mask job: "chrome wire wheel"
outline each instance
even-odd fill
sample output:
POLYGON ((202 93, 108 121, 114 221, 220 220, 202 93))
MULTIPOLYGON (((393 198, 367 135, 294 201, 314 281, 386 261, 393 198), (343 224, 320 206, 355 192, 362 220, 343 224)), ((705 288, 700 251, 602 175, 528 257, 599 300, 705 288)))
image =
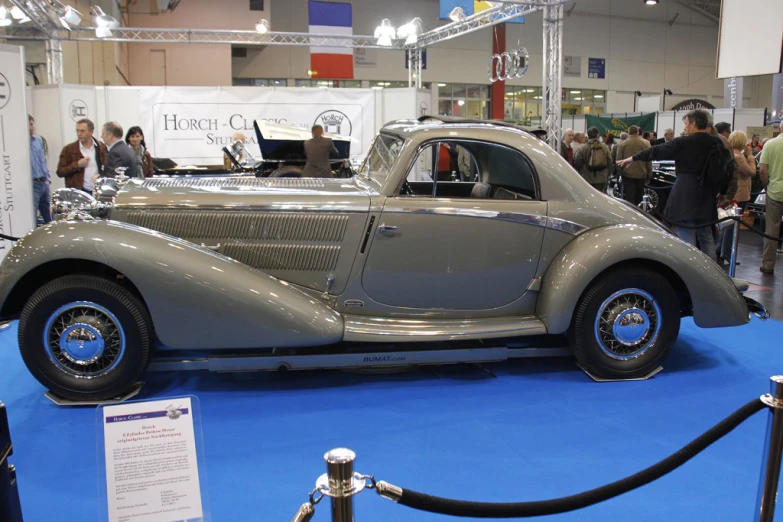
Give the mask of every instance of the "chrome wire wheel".
POLYGON ((608 297, 599 308, 594 327, 594 335, 600 349, 608 356, 614 359, 622 361, 637 358, 644 354, 657 340, 661 327, 662 316, 660 307, 657 301, 646 291, 634 288, 620 290, 608 297))
POLYGON ((640 209, 646 212, 651 212, 657 209, 659 205, 660 201, 659 194, 655 190, 645 187, 644 191, 644 195, 648 197, 646 202, 642 201, 638 206, 640 209))
POLYGON ((115 315, 103 306, 89 301, 78 301, 62 305, 50 315, 46 323, 43 334, 43 341, 47 356, 56 367, 70 376, 82 379, 92 379, 106 375, 118 366, 125 355, 126 345, 125 333, 120 322, 115 315))

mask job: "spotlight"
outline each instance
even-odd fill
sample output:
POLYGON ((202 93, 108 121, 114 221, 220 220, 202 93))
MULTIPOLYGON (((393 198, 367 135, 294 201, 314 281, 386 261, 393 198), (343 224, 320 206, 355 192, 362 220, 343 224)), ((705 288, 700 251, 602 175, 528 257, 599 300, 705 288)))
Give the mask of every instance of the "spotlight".
POLYGON ((647 5, 657 5, 659 2, 659 0, 643 0, 643 2, 647 5))
POLYGON ((397 36, 400 38, 406 38, 405 45, 415 45, 418 41, 418 37, 423 31, 421 18, 417 17, 410 22, 400 27, 397 31, 397 36))
POLYGON ((82 22, 83 16, 79 11, 72 7, 64 5, 58 0, 49 0, 52 10, 57 19, 55 21, 60 23, 66 30, 71 30, 71 25, 78 25, 82 22))
POLYGON ((463 21, 467 17, 465 12, 463 8, 458 6, 451 11, 448 18, 454 22, 459 22, 463 21))
POLYGON ((25 23, 30 21, 30 19, 22 9, 17 6, 13 6, 10 10, 10 14, 14 20, 15 20, 20 24, 25 23))
POLYGON ((640 91, 635 91, 635 96, 640 97, 642 96, 642 92, 640 91))
POLYGON ((5 6, 0 6, 0 27, 6 27, 12 24, 13 21, 10 14, 8 10, 5 6))
POLYGON ((113 17, 108 15, 98 6, 92 6, 90 11, 91 13, 93 23, 95 27, 96 37, 101 38, 106 38, 112 36, 111 30, 119 27, 119 22, 113 17))
POLYGON ((375 29, 374 37, 377 38, 377 45, 388 47, 392 46, 392 40, 396 38, 396 30, 392 25, 390 19, 383 19, 380 25, 375 29))
POLYGON ((256 23, 255 28, 256 32, 263 35, 268 33, 270 29, 270 25, 268 20, 264 19, 261 19, 256 23))
POLYGON ((673 93, 671 90, 667 89, 664 90, 665 94, 670 96, 674 94, 673 93))

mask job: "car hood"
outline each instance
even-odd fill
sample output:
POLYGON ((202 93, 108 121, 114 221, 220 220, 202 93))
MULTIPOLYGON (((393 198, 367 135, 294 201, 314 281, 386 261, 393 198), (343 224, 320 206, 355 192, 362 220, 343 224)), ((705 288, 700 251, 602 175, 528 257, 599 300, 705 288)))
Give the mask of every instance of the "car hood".
POLYGON ((368 211, 373 190, 355 179, 284 178, 228 177, 194 177, 190 178, 155 178, 144 180, 131 180, 118 193, 113 205, 115 211, 149 208, 188 209, 262 209, 295 210, 322 209, 368 211))

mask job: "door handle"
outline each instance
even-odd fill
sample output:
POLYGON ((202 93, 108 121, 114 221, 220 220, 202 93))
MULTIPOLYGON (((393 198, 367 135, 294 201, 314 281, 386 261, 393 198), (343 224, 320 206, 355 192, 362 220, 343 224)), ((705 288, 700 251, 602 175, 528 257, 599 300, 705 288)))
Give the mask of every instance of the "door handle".
POLYGON ((382 233, 395 232, 398 230, 398 227, 384 224, 382 224, 378 227, 378 231, 382 233))

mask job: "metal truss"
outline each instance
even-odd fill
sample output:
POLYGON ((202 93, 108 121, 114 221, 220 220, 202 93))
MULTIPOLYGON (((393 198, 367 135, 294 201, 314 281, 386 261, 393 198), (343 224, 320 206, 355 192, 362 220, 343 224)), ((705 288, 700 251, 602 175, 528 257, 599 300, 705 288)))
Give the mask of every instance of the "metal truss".
POLYGON ((564 12, 563 3, 556 0, 551 0, 549 6, 545 7, 543 13, 543 42, 544 56, 543 79, 542 83, 543 89, 543 119, 544 127, 547 131, 548 141, 551 147, 556 151, 560 150, 562 115, 561 105, 562 95, 562 48, 564 12))
POLYGON ((422 50, 417 48, 405 51, 408 53, 408 87, 422 88, 422 66, 423 62, 422 57, 422 50))
POLYGON ((58 40, 46 40, 46 56, 47 78, 49 84, 59 85, 63 83, 63 58, 62 41, 58 40))
POLYGON ((13 27, 5 30, 3 36, 8 39, 25 40, 38 40, 89 41, 151 43, 220 44, 296 46, 312 46, 357 48, 402 49, 401 43, 390 48, 378 45, 375 38, 370 36, 357 36, 323 35, 307 33, 270 33, 263 35, 254 31, 181 29, 127 28, 111 29, 112 36, 105 38, 95 37, 95 29, 90 27, 75 27, 70 31, 63 29, 54 29, 47 34, 32 28, 13 27))
MULTIPOLYGON (((531 7, 527 4, 509 4, 495 7, 468 17, 459 22, 454 22, 422 34, 418 39, 417 47, 422 48, 485 28, 509 21, 524 15, 540 10, 540 7, 531 7)), ((529 4, 539 4, 542 2, 532 2, 529 4)))

